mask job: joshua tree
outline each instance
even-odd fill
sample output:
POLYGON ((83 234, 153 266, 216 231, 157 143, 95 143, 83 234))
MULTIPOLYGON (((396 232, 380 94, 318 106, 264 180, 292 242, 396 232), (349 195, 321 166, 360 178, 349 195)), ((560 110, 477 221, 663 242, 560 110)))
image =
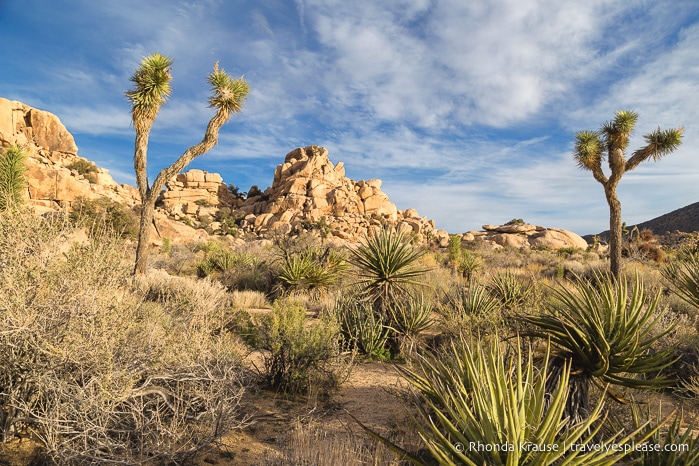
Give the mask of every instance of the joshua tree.
POLYGON ((164 104, 171 91, 170 83, 172 59, 157 52, 143 59, 131 78, 135 85, 134 89, 126 92, 127 99, 132 103, 132 119, 136 134, 134 156, 134 167, 142 206, 140 226, 134 274, 144 273, 146 269, 151 224, 153 219, 155 202, 166 181, 181 171, 195 158, 205 153, 218 143, 218 130, 229 120, 231 113, 238 113, 249 91, 249 85, 241 78, 234 80, 215 64, 213 71, 207 78, 212 90, 212 95, 209 100, 209 106, 216 109, 216 113, 209 122, 204 137, 201 142, 189 148, 170 166, 161 170, 151 185, 148 184, 147 169, 147 160, 148 140, 151 128, 162 104, 164 104))
POLYGON ((618 279, 620 274, 622 230, 621 204, 616 193, 616 188, 623 174, 633 169, 642 162, 652 157, 655 162, 678 148, 681 143, 683 128, 663 130, 658 129, 644 136, 648 145, 635 151, 627 161, 624 155, 639 115, 634 111, 623 110, 617 112, 614 119, 603 124, 599 131, 582 131, 575 134, 576 142, 574 157, 580 168, 591 171, 595 179, 603 185, 610 212, 610 269, 613 276, 618 279), (611 173, 607 178, 602 169, 602 161, 606 156, 611 173))

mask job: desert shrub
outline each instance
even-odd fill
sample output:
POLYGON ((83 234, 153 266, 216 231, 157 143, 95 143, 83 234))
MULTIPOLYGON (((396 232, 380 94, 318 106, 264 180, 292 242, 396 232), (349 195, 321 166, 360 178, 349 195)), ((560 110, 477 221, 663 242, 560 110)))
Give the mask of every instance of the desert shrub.
POLYGON ((241 235, 240 224, 244 218, 244 214, 239 213, 227 207, 222 207, 216 211, 214 219, 220 223, 220 233, 224 235, 230 235, 237 237, 241 235))
POLYGON ((344 347, 356 349, 361 354, 373 358, 384 360, 390 358, 390 352, 387 346, 390 329, 385 325, 383 316, 376 312, 371 301, 362 298, 356 294, 351 293, 337 300, 334 308, 333 314, 339 323, 344 347))
POLYGON ((79 174, 83 176, 92 173, 97 173, 97 169, 96 165, 92 162, 84 159, 79 159, 66 166, 69 170, 75 170, 79 174))
MULTIPOLYGON (((415 358, 415 369, 398 368, 416 390, 420 409, 416 420, 418 429, 436 463, 446 465, 465 464, 469 465, 496 464, 518 465, 531 464, 615 464, 627 453, 623 451, 577 451, 567 448, 573 443, 583 444, 590 442, 598 432, 602 403, 598 405, 583 422, 568 427, 563 417, 568 395, 566 387, 571 370, 567 365, 559 376, 561 382, 553 392, 547 391, 547 381, 550 376, 545 362, 540 370, 531 355, 525 357, 518 344, 512 352, 505 352, 495 338, 484 342, 454 341, 446 351, 415 358), (525 448, 536 444, 542 448, 525 448)), ((621 446, 629 442, 632 438, 628 436, 614 441, 621 446)))
POLYGON ((82 176, 86 179, 91 183, 96 183, 98 170, 96 165, 92 162, 84 159, 78 159, 65 167, 71 170, 75 170, 78 174, 82 176))
POLYGON ((123 238, 136 239, 138 235, 139 225, 139 218, 133 211, 124 205, 106 198, 88 199, 80 197, 73 203, 69 217, 75 226, 88 226, 91 230, 103 226, 112 230, 123 238))
POLYGON ((26 216, 0 216, 0 296, 0 427, 3 438, 30 435, 41 443, 46 459, 59 464, 103 464, 184 463, 206 449, 224 433, 246 423, 238 405, 246 381, 240 352, 229 334, 212 335, 205 312, 190 305, 191 313, 172 314, 195 288, 181 290, 182 282, 159 285, 160 289, 170 288, 153 301, 151 292, 131 283, 131 264, 125 261, 125 244, 104 232, 72 245, 70 226, 60 216, 49 219, 26 216), (173 299, 180 302, 171 307, 173 299))
POLYGON ((255 333, 248 339, 255 347, 263 352, 264 362, 264 377, 267 385, 276 390, 292 394, 300 394, 310 392, 325 393, 338 386, 349 373, 350 365, 341 351, 339 340, 339 325, 332 319, 322 319, 306 324, 306 308, 288 299, 279 299, 272 305, 272 312, 259 317, 255 323, 255 333))
POLYGON ((26 156, 23 149, 18 146, 12 146, 4 151, 0 158, 0 211, 6 210, 9 205, 21 205, 23 193, 26 189, 25 178, 26 169, 25 162, 26 156))

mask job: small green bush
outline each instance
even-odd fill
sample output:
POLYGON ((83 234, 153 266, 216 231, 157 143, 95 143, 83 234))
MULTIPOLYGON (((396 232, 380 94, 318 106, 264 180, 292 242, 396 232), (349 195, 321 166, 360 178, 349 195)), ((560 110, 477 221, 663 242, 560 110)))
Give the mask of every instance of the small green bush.
POLYGON ((382 316, 375 311, 371 302, 361 298, 356 294, 351 294, 346 297, 337 300, 333 313, 339 322, 344 346, 355 349, 362 355, 381 360, 386 360, 390 358, 390 351, 387 346, 390 333, 390 329, 384 324, 382 316))
POLYGON ((344 377, 348 375, 349 365, 342 354, 339 343, 339 327, 336 321, 326 318, 310 323, 306 323, 306 309, 297 302, 287 299, 278 299, 273 305, 271 313, 260 317, 255 327, 255 334, 249 339, 264 355, 264 373, 266 384, 272 388, 289 394, 318 393, 326 393, 340 384, 344 377))
POLYGON ((86 175, 90 173, 97 173, 98 171, 96 166, 93 162, 83 159, 79 159, 66 166, 69 170, 73 170, 77 171, 81 175, 86 175))
POLYGON ((80 197, 73 203, 69 217, 72 223, 77 226, 86 226, 92 228, 98 227, 103 225, 110 229, 123 238, 134 239, 138 238, 139 224, 139 218, 133 211, 124 205, 106 198, 90 199, 80 197))

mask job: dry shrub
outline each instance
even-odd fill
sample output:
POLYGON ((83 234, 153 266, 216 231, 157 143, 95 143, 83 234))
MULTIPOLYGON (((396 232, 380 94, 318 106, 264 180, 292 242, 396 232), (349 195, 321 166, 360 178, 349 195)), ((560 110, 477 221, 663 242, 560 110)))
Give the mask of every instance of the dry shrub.
POLYGON ((2 439, 31 434, 43 445, 44 461, 62 464, 132 464, 185 462, 208 448, 227 430, 246 424, 238 406, 244 385, 241 357, 229 334, 212 335, 210 330, 216 305, 204 308, 202 294, 195 285, 185 288, 185 282, 159 277, 161 295, 155 303, 140 285, 132 286, 129 274, 131 263, 123 242, 107 231, 92 235, 81 243, 66 244, 62 238, 71 238, 71 231, 62 217, 43 219, 27 213, 17 212, 0 217, 0 418, 2 439))

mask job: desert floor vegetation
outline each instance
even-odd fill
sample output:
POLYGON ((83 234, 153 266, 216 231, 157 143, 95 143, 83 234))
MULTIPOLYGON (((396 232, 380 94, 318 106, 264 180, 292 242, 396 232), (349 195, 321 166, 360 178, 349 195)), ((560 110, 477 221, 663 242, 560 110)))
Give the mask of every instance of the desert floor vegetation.
POLYGON ((82 205, 101 214, 92 216, 37 216, 10 203, 0 217, 0 464, 274 464, 627 464, 696 464, 699 453, 696 429, 699 388, 699 333, 697 329, 699 258, 694 238, 651 254, 647 234, 629 238, 619 279, 608 275, 609 260, 601 250, 541 250, 493 249, 453 237, 447 248, 419 246, 395 231, 377 229, 354 247, 338 246, 318 232, 235 245, 222 240, 187 246, 172 244, 150 251, 150 268, 143 274, 132 275, 135 240, 124 228, 128 221, 108 205, 82 205), (593 449, 593 445, 616 445, 615 449, 593 449), (629 445, 654 445, 643 450, 629 445))

